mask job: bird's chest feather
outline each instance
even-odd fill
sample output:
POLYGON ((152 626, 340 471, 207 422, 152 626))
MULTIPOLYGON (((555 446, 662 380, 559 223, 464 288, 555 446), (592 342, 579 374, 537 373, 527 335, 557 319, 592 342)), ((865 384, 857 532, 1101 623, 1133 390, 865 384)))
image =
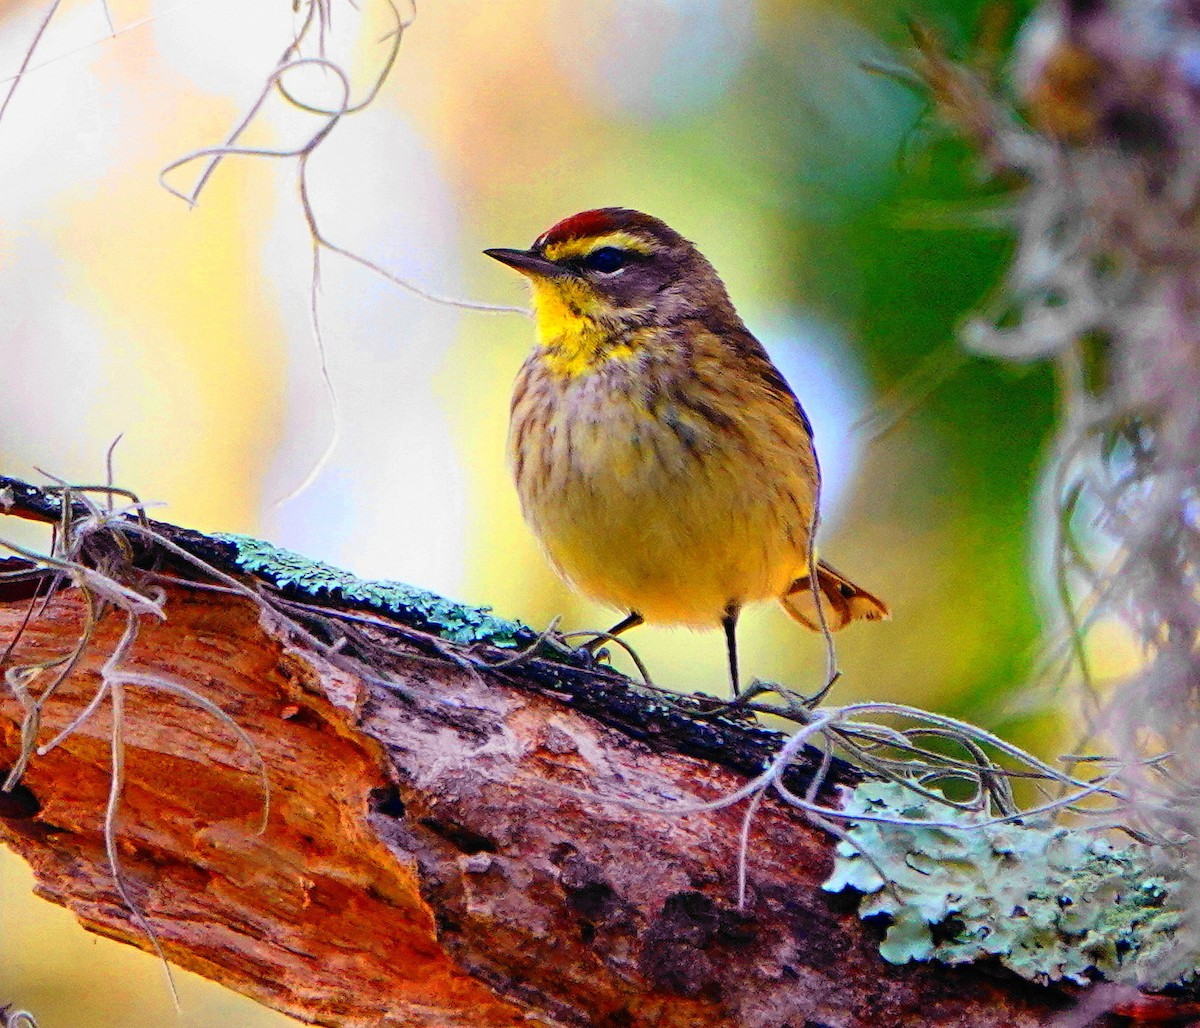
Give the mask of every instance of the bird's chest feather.
POLYGON ((640 504, 667 488, 686 488, 688 475, 694 475, 714 444, 709 426, 699 425, 667 404, 651 405, 636 361, 619 358, 607 361, 601 369, 573 376, 561 375, 552 363, 522 375, 514 401, 510 445, 519 491, 526 506, 605 503, 609 508, 640 504))
POLYGON ((730 600, 769 595, 781 591, 804 551, 810 505, 796 502, 807 485, 770 473, 765 453, 759 451, 752 423, 742 424, 732 415, 717 417, 681 393, 647 387, 648 369, 634 362, 612 362, 597 371, 570 379, 552 372, 536 355, 521 372, 514 397, 509 449, 525 517, 557 566, 586 593, 612 604, 641 610, 654 619, 702 624, 715 619, 730 600), (794 484, 797 496, 783 496, 794 484))

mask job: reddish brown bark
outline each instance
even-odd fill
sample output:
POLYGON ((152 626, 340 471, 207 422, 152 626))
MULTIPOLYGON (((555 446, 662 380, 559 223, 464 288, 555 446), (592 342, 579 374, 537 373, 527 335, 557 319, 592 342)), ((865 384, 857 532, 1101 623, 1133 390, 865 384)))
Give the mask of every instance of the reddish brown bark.
MULTIPOLYGON (((176 694, 137 687, 128 689, 126 778, 117 834, 124 877, 171 960, 307 1021, 331 1025, 510 1026, 534 1021, 565 1025, 772 1028, 834 1026, 1028 1026, 1048 1023, 1064 997, 985 970, 887 965, 877 953, 878 932, 818 887, 830 868, 832 840, 774 801, 763 803, 752 828, 748 904, 736 907, 737 843, 743 808, 680 817, 631 809, 610 800, 617 797, 655 810, 719 796, 745 783, 737 772, 673 750, 669 738, 638 740, 547 693, 547 669, 479 673, 382 636, 391 655, 383 662, 414 698, 336 667, 298 638, 285 619, 244 599, 173 585, 167 589, 165 622, 147 618, 126 666, 186 683, 226 710, 253 738, 270 774, 272 798, 267 830, 255 834, 262 799, 254 759, 223 724, 176 694)), ((61 747, 31 761, 21 789, 0 801, 0 837, 30 860, 43 895, 71 908, 87 928, 148 949, 150 945, 116 891, 104 851, 102 822, 109 782, 110 709, 107 705, 61 747)), ((79 632, 83 606, 76 590, 60 591, 23 630, 10 660, 23 663, 68 650, 79 632)), ((48 706, 42 741, 69 722, 97 689, 99 667, 118 641, 121 617, 103 621, 81 666, 48 706)), ((0 761, 16 760, 20 707, 8 696, 0 704, 0 761)), ((29 603, 0 601, 0 641, 13 638, 29 603)), ((624 705, 641 704, 649 725, 656 701, 626 693, 624 705)))

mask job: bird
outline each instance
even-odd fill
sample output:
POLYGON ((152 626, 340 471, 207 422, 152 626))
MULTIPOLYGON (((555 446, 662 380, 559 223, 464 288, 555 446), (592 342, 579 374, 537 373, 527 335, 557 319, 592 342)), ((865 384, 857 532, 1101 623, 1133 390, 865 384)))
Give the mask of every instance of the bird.
POLYGON ((524 517, 557 572, 579 592, 626 615, 596 642, 644 623, 724 629, 732 694, 740 694, 736 630, 740 613, 748 604, 776 599, 793 619, 811 630, 839 630, 854 621, 887 619, 888 606, 822 560, 815 561, 816 590, 810 578, 810 554, 817 516, 820 476, 810 420, 787 382, 739 316, 718 273, 696 246, 656 217, 628 208, 609 207, 575 213, 540 235, 529 249, 492 248, 483 253, 524 275, 531 286, 536 342, 517 375, 511 402, 508 455, 524 517))

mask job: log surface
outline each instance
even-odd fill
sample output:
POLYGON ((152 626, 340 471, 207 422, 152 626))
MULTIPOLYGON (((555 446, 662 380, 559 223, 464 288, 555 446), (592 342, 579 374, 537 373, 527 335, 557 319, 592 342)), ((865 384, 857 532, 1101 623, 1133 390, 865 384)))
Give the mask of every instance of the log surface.
MULTIPOLYGON (((252 735, 270 773, 272 796, 267 831, 255 833, 262 797, 254 759, 228 728, 175 693, 131 688, 126 715, 127 781, 118 824, 120 858, 129 887, 172 960, 304 1020, 331 1025, 509 1026, 536 1020, 561 1025, 762 1026, 1036 1025, 1061 1002, 1054 994, 972 970, 889 966, 878 957, 876 934, 818 886, 830 869, 831 840, 770 800, 753 821, 747 907, 736 905, 737 844, 742 808, 682 817, 652 811, 722 795, 745 779, 710 763, 635 740, 546 696, 398 650, 395 665, 417 701, 345 673, 293 639, 286 623, 248 601, 175 586, 168 591, 166 622, 146 623, 128 664, 191 686, 221 706, 252 735), (646 813, 607 801, 610 796, 643 805, 646 813)), ((103 852, 102 821, 109 780, 111 714, 106 706, 61 747, 33 760, 0 832, 34 867, 42 894, 72 909, 87 928, 147 948, 117 892, 103 852)), ((14 657, 19 663, 66 650, 80 628, 83 605, 69 589, 58 594, 22 634, 14 657)), ((103 623, 83 665, 49 706, 43 740, 68 722, 98 687, 98 667, 117 641, 118 619, 103 623)), ((6 699, 2 748, 10 764, 18 746, 18 706, 6 699)), ((0 631, 11 638, 28 604, 0 606, 0 631)))

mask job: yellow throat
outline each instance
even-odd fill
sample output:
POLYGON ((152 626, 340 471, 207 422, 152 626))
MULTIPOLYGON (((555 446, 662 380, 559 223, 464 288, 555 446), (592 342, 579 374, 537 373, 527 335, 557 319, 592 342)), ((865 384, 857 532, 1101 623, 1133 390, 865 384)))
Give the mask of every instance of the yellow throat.
POLYGON ((536 320, 537 341, 545 351, 545 364, 556 374, 564 378, 573 378, 591 372, 611 360, 628 361, 634 357, 636 348, 630 335, 610 326, 604 316, 610 309, 607 304, 583 283, 566 280, 532 279, 532 297, 536 320))

